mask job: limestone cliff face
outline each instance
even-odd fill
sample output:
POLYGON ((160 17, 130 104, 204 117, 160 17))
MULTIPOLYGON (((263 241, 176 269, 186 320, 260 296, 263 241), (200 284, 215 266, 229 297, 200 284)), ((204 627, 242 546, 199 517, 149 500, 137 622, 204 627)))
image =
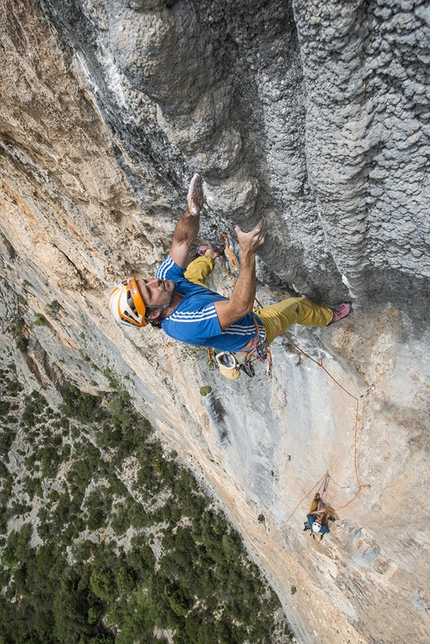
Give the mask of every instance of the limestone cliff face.
MULTIPOLYGON (((29 382, 45 384, 54 396, 64 377, 103 390, 109 383, 91 364, 114 373, 126 384, 140 409, 214 486, 258 561, 271 578, 300 641, 318 643, 427 641, 430 637, 428 571, 430 537, 422 507, 428 486, 428 333, 426 322, 429 280, 429 119, 428 80, 430 14, 426 3, 412 0, 336 3, 255 1, 251 3, 142 0, 73 0, 29 2, 1 0, 0 176, 1 322, 4 330, 16 316, 24 317, 30 347, 21 366, 29 382), (266 305, 289 289, 331 304, 345 297, 353 298, 357 308, 350 320, 326 330, 292 329, 293 340, 337 379, 344 389, 284 339, 274 342, 274 376, 267 380, 261 367, 255 378, 229 382, 205 366, 205 351, 176 344, 155 330, 123 331, 110 320, 107 305, 111 286, 126 273, 152 274, 168 248, 174 226, 184 207, 187 182, 195 169, 204 175, 207 202, 201 229, 202 238, 215 239, 223 230, 231 234, 235 223, 248 228, 264 213, 270 231, 258 265, 259 300, 266 305), (319 545, 301 531, 312 490, 328 469, 331 476, 326 500, 335 508, 343 507, 330 535, 319 545), (46 326, 34 326, 34 314, 55 302, 62 306, 46 326), (211 385, 213 392, 207 401, 199 395, 201 385, 211 385), (267 520, 264 526, 255 519, 262 511, 267 520)), ((218 264, 212 285, 228 294, 236 275, 229 262, 218 264)))

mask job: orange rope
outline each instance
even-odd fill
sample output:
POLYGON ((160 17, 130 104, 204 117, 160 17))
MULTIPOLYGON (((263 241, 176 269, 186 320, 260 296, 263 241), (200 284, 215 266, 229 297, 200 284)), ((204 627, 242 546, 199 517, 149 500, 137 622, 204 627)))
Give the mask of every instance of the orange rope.
POLYGON ((285 522, 286 524, 289 520, 294 514, 301 503, 308 497, 316 487, 322 483, 326 476, 326 474, 324 474, 322 478, 313 486, 297 504, 294 509, 286 520, 285 522))
POLYGON ((366 484, 367 485, 360 485, 354 495, 352 499, 345 504, 333 510, 333 512, 337 512, 342 509, 343 509, 352 503, 355 499, 359 493, 361 489, 370 488, 370 485, 366 484))
POLYGON ((338 382, 334 376, 325 368, 322 362, 322 359, 316 360, 303 351, 297 344, 295 344, 293 340, 284 332, 283 336, 284 335, 287 339, 297 350, 314 363, 318 366, 321 367, 326 374, 346 393, 355 400, 358 401, 358 397, 354 395, 350 392, 338 382))
POLYGON ((359 489, 361 489, 361 482, 358 470, 357 459, 357 438, 359 418, 359 403, 357 399, 356 404, 355 424, 354 437, 354 463, 357 482, 359 486, 359 489))
MULTIPOLYGON (((355 414, 354 441, 354 467, 358 488, 354 496, 349 502, 333 511, 336 512, 346 507, 354 501, 361 489, 370 488, 369 484, 362 485, 359 474, 357 460, 357 439, 359 419, 359 400, 367 394, 364 394, 359 398, 346 389, 324 366, 322 362, 322 359, 316 360, 310 356, 304 351, 284 332, 283 334, 287 339, 298 351, 315 364, 323 369, 324 372, 348 395, 356 401, 355 414)), ((286 524, 288 522, 304 499, 311 493, 324 478, 324 477, 313 486, 313 487, 299 502, 294 509, 285 522, 286 524)), ((260 309, 263 308, 256 298, 256 302, 260 309)), ((370 387, 366 393, 371 389, 370 387)))
MULTIPOLYGON (((336 512, 342 510, 352 503, 356 499, 359 492, 366 488, 370 488, 370 485, 362 485, 361 482, 357 462, 357 441, 359 414, 359 405, 360 399, 364 397, 373 387, 373 385, 363 394, 359 398, 346 389, 324 366, 321 357, 318 361, 304 351, 284 332, 283 334, 292 345, 303 355, 323 370, 346 394, 355 400, 355 415, 354 438, 354 464, 355 474, 357 481, 358 488, 352 499, 332 512, 336 512)), ((305 495, 298 503, 285 522, 286 523, 289 521, 299 506, 324 479, 327 474, 325 474, 305 495)), ((238 267, 228 246, 228 236, 224 232, 221 236, 224 246, 228 253, 235 269, 238 267)), ((266 311, 274 321, 277 329, 280 330, 280 326, 275 317, 270 314, 270 311, 266 311)), ((259 301, 255 298, 259 310, 263 308, 259 301)))
POLYGON ((229 245, 229 239, 227 233, 221 233, 221 239, 225 249, 228 255, 232 265, 235 270, 238 270, 238 265, 229 245))
MULTIPOLYGON (((334 377, 324 366, 321 359, 317 360, 313 358, 304 351, 284 332, 283 334, 286 338, 297 350, 314 363, 318 366, 322 368, 325 373, 338 385, 341 389, 355 400, 358 401, 358 397, 354 395, 350 392, 337 381, 334 377)), ((274 316, 270 314, 270 311, 265 311, 274 320, 276 328, 280 330, 280 325, 274 316)), ((255 297, 255 301, 260 309, 263 308, 259 301, 255 297)))

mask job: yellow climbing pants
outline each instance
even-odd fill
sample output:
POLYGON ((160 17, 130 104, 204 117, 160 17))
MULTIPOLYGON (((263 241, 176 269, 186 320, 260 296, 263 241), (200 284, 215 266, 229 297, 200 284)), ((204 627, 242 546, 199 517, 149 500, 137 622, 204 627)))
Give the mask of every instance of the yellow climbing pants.
POLYGON ((319 502, 318 500, 314 498, 312 502, 311 506, 308 513, 309 514, 318 510, 319 502))
POLYGON ((207 288, 205 282, 206 280, 213 270, 214 266, 214 261, 211 257, 200 256, 189 264, 184 274, 184 277, 191 282, 207 288))
MULTIPOLYGON (((279 335, 295 324, 314 327, 324 327, 328 325, 333 317, 333 313, 331 309, 326 306, 315 304, 306 298, 294 297, 263 308, 254 310, 266 330, 266 339, 269 344, 279 335)), ((214 260, 209 257, 201 256, 189 264, 184 275, 186 279, 194 283, 202 286, 206 286, 205 281, 212 271, 214 267, 214 260)))
POLYGON ((267 334, 266 338, 269 344, 279 335, 295 324, 314 327, 324 327, 328 325, 333 318, 333 314, 332 310, 325 306, 315 304, 306 298, 294 297, 260 309, 253 309, 266 329, 267 334))

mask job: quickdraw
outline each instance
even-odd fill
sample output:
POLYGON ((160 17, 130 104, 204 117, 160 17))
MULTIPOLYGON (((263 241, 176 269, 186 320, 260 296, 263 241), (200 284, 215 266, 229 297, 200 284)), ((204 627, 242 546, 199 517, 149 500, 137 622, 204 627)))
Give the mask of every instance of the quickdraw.
POLYGON ((226 252, 234 269, 237 270, 239 268, 236 260, 230 248, 229 237, 227 233, 221 233, 221 239, 226 252))
POLYGON ((255 375, 255 370, 251 362, 252 359, 256 360, 262 363, 267 363, 267 376, 270 377, 272 373, 272 352, 266 338, 267 335, 265 327, 259 325, 254 316, 252 317, 256 328, 256 332, 250 343, 240 351, 245 354, 244 366, 244 370, 247 375, 255 375), (248 373, 247 368, 252 373, 248 373), (263 330, 263 336, 260 334, 263 330))

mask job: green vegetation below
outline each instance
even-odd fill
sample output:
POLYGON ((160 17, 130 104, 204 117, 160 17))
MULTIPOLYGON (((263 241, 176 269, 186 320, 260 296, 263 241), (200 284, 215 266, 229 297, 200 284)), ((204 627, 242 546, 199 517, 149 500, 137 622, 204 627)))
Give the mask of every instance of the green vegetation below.
POLYGON ((263 580, 257 567, 248 559, 240 537, 188 469, 180 464, 175 452, 166 452, 149 423, 135 411, 125 391, 106 392, 103 398, 85 394, 72 384, 63 394, 63 408, 55 412, 38 391, 24 397, 13 370, 0 369, 0 408, 3 412, 0 428, 0 617, 0 644, 121 644, 171 642, 178 644, 288 643, 292 638, 276 596, 263 580))

